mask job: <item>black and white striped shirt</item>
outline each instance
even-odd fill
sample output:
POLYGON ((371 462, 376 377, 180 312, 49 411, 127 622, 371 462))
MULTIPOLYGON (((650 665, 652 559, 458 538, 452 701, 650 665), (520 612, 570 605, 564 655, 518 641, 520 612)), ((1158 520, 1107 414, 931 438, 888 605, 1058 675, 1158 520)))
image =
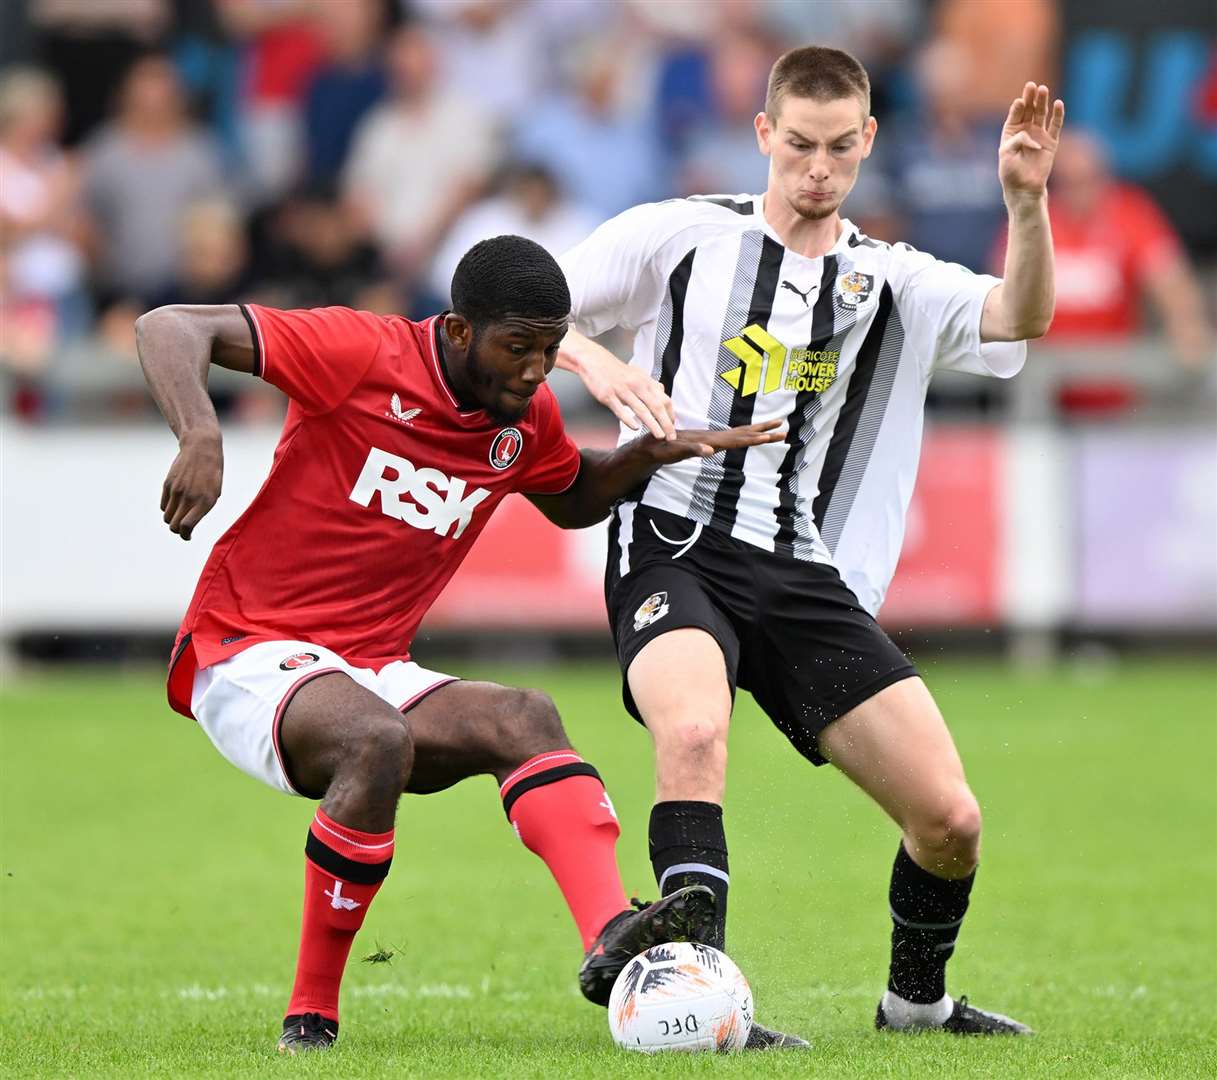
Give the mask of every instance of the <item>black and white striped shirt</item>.
MULTIPOLYGON (((869 240, 848 221, 830 253, 811 259, 785 248, 763 216, 761 195, 682 198, 636 207, 607 222, 560 260, 570 285, 575 325, 591 337, 618 326, 634 333, 632 364, 653 374, 673 399, 678 427, 718 429, 780 417, 788 423, 786 441, 682 462, 659 470, 638 495, 638 501, 723 531, 766 550, 808 561, 833 562, 869 612, 877 612, 896 566, 919 458, 926 388, 935 369, 950 369, 1009 378, 1025 360, 1025 344, 980 344, 981 307, 997 280, 909 248, 869 240)), ((616 509, 623 560, 627 560, 635 504, 627 500, 616 509)), ((636 436, 623 426, 622 441, 636 436)))

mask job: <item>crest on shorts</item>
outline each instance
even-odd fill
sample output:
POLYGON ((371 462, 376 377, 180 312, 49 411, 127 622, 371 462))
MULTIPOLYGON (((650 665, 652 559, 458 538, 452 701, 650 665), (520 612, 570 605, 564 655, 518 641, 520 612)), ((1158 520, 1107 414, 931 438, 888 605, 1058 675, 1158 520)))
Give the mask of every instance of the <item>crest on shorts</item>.
POLYGON ((309 666, 319 661, 319 655, 311 652, 299 652, 289 656, 282 661, 279 666, 282 671, 289 671, 299 669, 309 666))
POLYGON ((654 623, 666 615, 670 609, 667 591, 651 594, 639 607, 634 616, 634 630, 638 631, 654 623))
POLYGON ((493 468, 501 471, 510 467, 517 459, 522 449, 523 441, 521 432, 516 427, 508 427, 499 431, 492 442, 489 455, 489 461, 493 468))
POLYGON ((857 306, 863 303, 870 297, 874 284, 874 276, 854 271, 850 271, 837 278, 837 293, 842 303, 848 306, 857 306))

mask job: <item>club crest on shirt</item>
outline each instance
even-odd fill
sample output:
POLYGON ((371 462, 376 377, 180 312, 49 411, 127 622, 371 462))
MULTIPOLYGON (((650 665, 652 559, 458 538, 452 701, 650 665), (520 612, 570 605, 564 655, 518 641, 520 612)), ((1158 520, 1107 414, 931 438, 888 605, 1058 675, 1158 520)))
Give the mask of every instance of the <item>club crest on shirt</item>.
POLYGON ((654 623, 666 615, 670 609, 667 591, 654 593, 642 603, 634 614, 634 630, 638 631, 654 623))
POLYGON ((306 667, 318 662, 320 658, 318 654, 307 652, 299 652, 289 656, 282 661, 279 666, 281 670, 286 671, 294 670, 306 667))
POLYGON ((489 455, 489 461, 493 468, 500 471, 509 468, 518 458, 523 446, 523 438, 521 433, 516 427, 508 427, 499 431, 492 442, 489 455))
POLYGON ((870 297, 874 284, 874 276, 854 271, 850 271, 837 278, 837 294, 843 304, 850 306, 856 306, 862 304, 870 297))

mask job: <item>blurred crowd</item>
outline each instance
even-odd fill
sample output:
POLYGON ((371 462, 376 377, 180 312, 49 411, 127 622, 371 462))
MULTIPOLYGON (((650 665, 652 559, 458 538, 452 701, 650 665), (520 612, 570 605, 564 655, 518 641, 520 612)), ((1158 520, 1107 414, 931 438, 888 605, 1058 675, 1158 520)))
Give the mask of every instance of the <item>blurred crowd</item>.
MULTIPOLYGON (((1053 0, 865 0, 31 0, 2 26, 15 59, 0 72, 0 356, 8 411, 32 420, 79 415, 83 397, 115 416, 147 411, 147 398, 112 373, 134 370, 133 319, 157 304, 255 301, 285 307, 343 304, 418 317, 443 308, 455 262, 477 239, 505 232, 524 233, 558 254, 610 216, 637 202, 697 192, 758 192, 767 176, 751 127, 772 61, 787 47, 815 41, 849 49, 869 70, 881 136, 844 213, 876 238, 901 239, 978 271, 1000 268, 1005 215, 995 166, 997 138, 1008 103, 1028 76, 1058 87, 1058 14, 1053 0)), ((1051 209, 1058 256, 1056 338, 1062 341, 1122 342, 1142 333, 1147 310, 1182 364, 1204 365, 1214 349, 1205 293, 1168 218, 1144 191, 1113 176, 1098 140, 1073 131, 1060 148, 1051 209)), ((224 410, 254 417, 277 407, 270 397, 219 391, 224 410)))

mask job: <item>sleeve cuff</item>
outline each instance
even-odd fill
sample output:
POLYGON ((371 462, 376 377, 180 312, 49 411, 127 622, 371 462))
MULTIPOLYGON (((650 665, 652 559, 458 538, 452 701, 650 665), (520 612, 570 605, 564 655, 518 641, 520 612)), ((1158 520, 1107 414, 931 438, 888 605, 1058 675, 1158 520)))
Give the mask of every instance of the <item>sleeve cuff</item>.
POLYGON ((247 304, 239 304, 238 306, 250 329, 254 347, 254 359, 253 374, 258 377, 264 377, 264 347, 259 325, 255 316, 247 304))

